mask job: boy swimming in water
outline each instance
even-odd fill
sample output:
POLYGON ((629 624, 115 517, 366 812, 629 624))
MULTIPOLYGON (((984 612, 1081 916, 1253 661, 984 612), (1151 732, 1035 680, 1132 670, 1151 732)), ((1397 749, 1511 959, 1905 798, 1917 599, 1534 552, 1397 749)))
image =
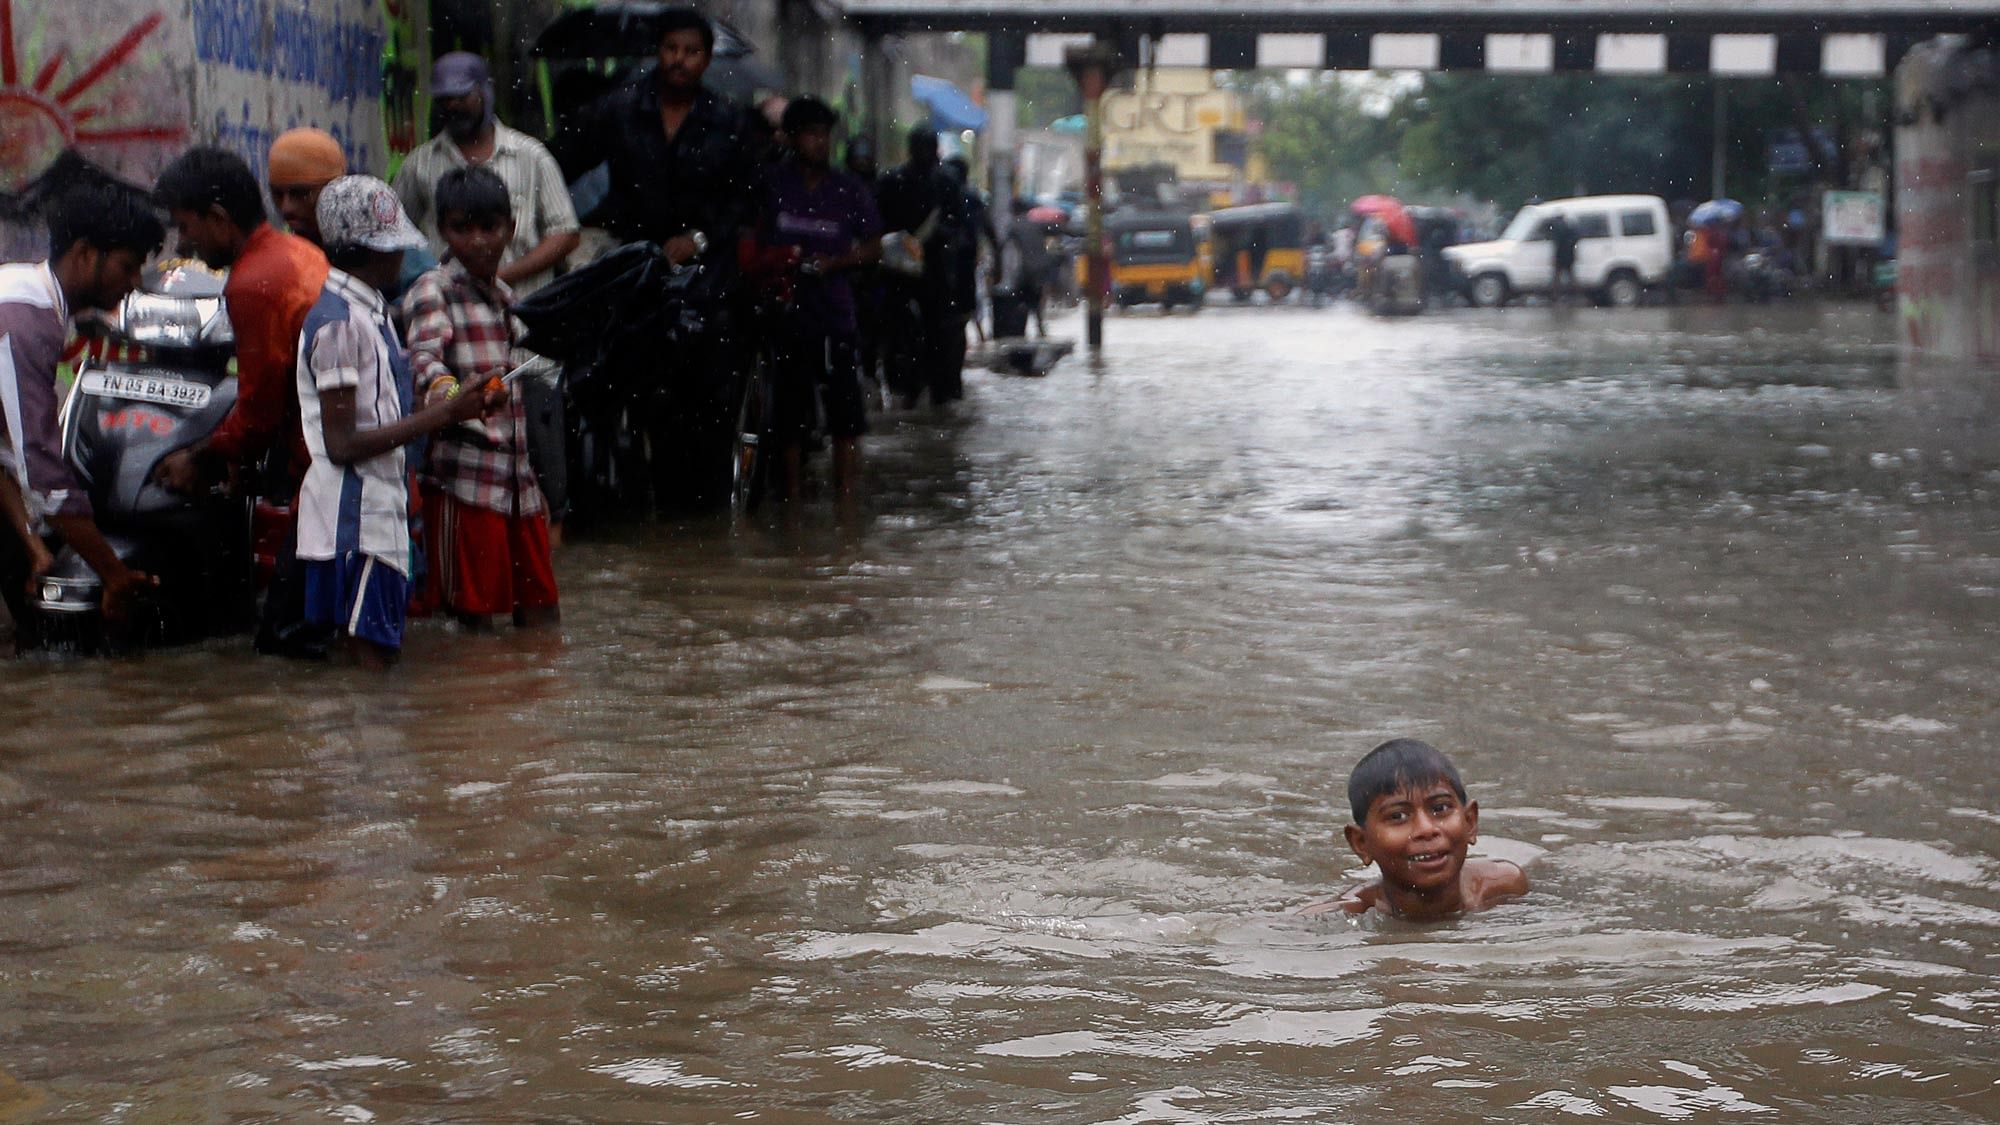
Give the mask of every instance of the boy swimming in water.
POLYGON ((1374 863, 1381 871, 1381 879, 1356 888, 1337 901, 1308 908, 1304 913, 1322 913, 1338 909, 1357 915, 1374 908, 1408 920, 1429 921, 1481 910, 1527 893, 1528 879, 1522 868, 1510 862, 1467 858, 1468 847, 1476 841, 1478 804, 1469 800, 1457 770, 1443 753, 1419 739, 1395 739, 1378 745, 1355 766, 1347 786, 1354 823, 1344 829, 1347 842, 1364 864, 1374 863))

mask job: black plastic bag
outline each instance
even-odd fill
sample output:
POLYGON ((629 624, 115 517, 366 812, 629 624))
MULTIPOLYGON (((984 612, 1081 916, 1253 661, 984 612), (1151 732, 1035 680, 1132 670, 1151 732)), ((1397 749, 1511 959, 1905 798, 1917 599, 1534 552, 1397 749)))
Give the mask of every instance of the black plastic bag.
POLYGON ((636 242, 622 246, 590 264, 562 276, 514 306, 512 310, 528 329, 521 346, 565 363, 572 386, 613 379, 646 377, 666 370, 660 360, 701 338, 717 299, 709 271, 699 268, 674 269, 656 243, 636 242))

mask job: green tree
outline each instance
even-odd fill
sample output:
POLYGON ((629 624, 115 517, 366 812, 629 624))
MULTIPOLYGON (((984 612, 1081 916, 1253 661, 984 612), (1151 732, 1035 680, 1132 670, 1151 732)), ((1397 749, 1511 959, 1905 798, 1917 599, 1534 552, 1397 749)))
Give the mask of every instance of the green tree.
POLYGON ((1718 88, 1723 103, 1725 180, 1728 193, 1753 204, 1778 203, 1806 189, 1844 184, 1852 151, 1869 127, 1870 83, 1838 83, 1803 76, 1757 81, 1699 77, 1617 78, 1586 75, 1526 76, 1445 73, 1427 76, 1420 88, 1405 95, 1399 110, 1408 120, 1399 153, 1403 174, 1425 187, 1472 194, 1512 208, 1530 198, 1631 191, 1698 200, 1710 195, 1718 88), (1768 141, 1775 130, 1822 128, 1833 140, 1816 154, 1816 168, 1802 176, 1775 176, 1768 170, 1768 141))
POLYGON ((1273 179, 1296 183, 1303 207, 1321 214, 1335 214, 1357 196, 1377 192, 1399 192, 1413 185, 1401 172, 1396 160, 1406 120, 1398 104, 1376 105, 1380 97, 1337 74, 1323 73, 1302 80, 1283 75, 1254 73, 1234 76, 1231 84, 1249 100, 1249 115, 1259 128, 1255 143, 1273 179))

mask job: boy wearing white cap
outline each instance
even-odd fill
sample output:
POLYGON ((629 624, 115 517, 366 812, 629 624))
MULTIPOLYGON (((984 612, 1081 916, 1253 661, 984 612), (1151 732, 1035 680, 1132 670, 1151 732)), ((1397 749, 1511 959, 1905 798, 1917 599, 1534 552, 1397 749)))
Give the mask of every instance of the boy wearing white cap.
POLYGON ((505 391, 490 381, 416 411, 407 354, 390 319, 384 292, 396 283, 404 252, 425 245, 388 184, 372 176, 345 176, 326 184, 315 211, 331 271, 301 333, 297 377, 303 431, 312 460, 299 496, 298 557, 305 570, 307 621, 344 639, 349 652, 365 663, 388 664, 399 654, 408 605, 411 546, 408 524, 408 479, 403 446, 428 433, 477 416, 504 401, 505 391))

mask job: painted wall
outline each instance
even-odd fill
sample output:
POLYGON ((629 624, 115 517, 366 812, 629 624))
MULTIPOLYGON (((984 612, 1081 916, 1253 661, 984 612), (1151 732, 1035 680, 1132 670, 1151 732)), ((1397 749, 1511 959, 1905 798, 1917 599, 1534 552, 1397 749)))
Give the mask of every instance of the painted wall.
POLYGON ((1911 52, 1897 72, 1896 196, 1899 249, 1898 300, 1903 346, 1917 355, 2000 362, 2000 84, 2000 65, 1991 52, 1969 52, 1952 40, 1936 40, 1911 52))
MULTIPOLYGON (((405 10, 418 0, 0 0, 0 193, 27 190, 65 147, 74 147, 93 162, 134 183, 149 184, 172 157, 192 143, 216 143, 240 153, 260 171, 270 139, 293 125, 314 124, 340 137, 355 168, 380 172, 386 163, 383 56, 390 29, 389 5, 405 10)), ((42 256, 39 231, 0 222, 0 256, 10 260, 42 256)))

